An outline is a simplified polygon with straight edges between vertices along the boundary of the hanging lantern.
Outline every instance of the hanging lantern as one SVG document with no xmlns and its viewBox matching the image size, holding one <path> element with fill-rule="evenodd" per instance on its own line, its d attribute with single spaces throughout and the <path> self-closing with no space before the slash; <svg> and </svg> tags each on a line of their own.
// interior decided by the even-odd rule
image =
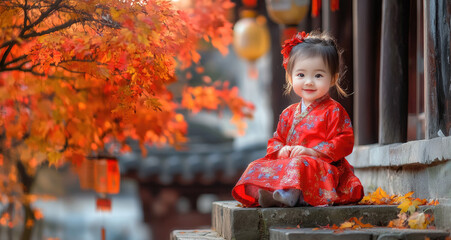
<svg viewBox="0 0 451 240">
<path fill-rule="evenodd" d="M 120 174 L 118 162 L 115 158 L 104 158 L 100 158 L 86 159 L 81 164 L 77 171 L 79 176 L 81 189 L 86 190 L 93 190 L 101 194 L 115 194 L 119 193 L 120 189 Z"/>
<path fill-rule="evenodd" d="M 75 169 L 79 177 L 80 183 L 80 188 L 84 190 L 93 190 L 97 192 L 98 196 L 96 200 L 96 210 L 103 212 L 110 212 L 112 209 L 111 197 L 110 199 L 106 194 L 117 194 L 120 190 L 120 176 L 119 165 L 117 159 L 113 157 L 89 157 L 83 160 L 80 165 L 75 166 Z M 106 238 L 105 226 L 101 226 L 101 240 L 105 240 Z"/>
<path fill-rule="evenodd" d="M 96 200 L 96 210 L 102 212 L 111 212 L 112 208 L 112 203 L 110 198 L 106 197 L 106 195 L 104 194 L 100 194 L 103 196 L 98 197 Z M 106 232 L 105 227 L 103 224 L 101 227 L 101 240 L 105 240 L 106 238 Z"/>
<path fill-rule="evenodd" d="M 302 21 L 308 13 L 310 0 L 266 0 L 266 6 L 269 16 L 274 22 L 285 25 L 298 25 L 300 21 Z"/>
<path fill-rule="evenodd" d="M 93 190 L 97 192 L 98 196 L 96 200 L 96 211 L 109 212 L 112 210 L 112 203 L 111 198 L 108 197 L 108 194 L 117 194 L 120 190 L 120 176 L 119 165 L 117 159 L 113 157 L 95 156 L 97 157 L 89 157 L 83 160 L 80 165 L 76 166 L 76 171 L 79 177 L 81 190 Z M 105 226 L 101 226 L 101 240 L 106 240 L 106 235 Z"/>
<path fill-rule="evenodd" d="M 257 6 L 257 0 L 242 0 L 243 5 L 247 7 L 253 8 Z"/>
<path fill-rule="evenodd" d="M 256 60 L 265 54 L 269 50 L 270 44 L 270 36 L 268 28 L 266 24 L 266 18 L 260 16 L 256 18 L 249 17 L 245 17 L 237 21 L 234 27 L 234 31 L 233 44 L 235 51 L 239 56 L 247 60 L 252 62 Z"/>
<path fill-rule="evenodd" d="M 120 187 L 120 175 L 118 163 L 117 159 L 99 159 L 95 161 L 95 175 L 94 179 L 95 181 L 95 185 L 94 190 L 99 193 L 108 194 L 115 194 L 119 193 Z"/>
<path fill-rule="evenodd" d="M 83 190 L 90 190 L 94 189 L 95 184 L 94 177 L 94 161 L 89 160 L 85 159 L 80 165 L 77 170 L 77 171 L 79 178 L 80 184 L 80 188 Z"/>
<path fill-rule="evenodd" d="M 266 19 L 262 16 L 255 17 L 256 14 L 255 11 L 249 10 L 245 10 L 241 12 L 242 18 L 236 22 L 234 29 L 233 46 L 237 55 L 249 61 L 248 76 L 252 79 L 258 79 L 258 72 L 255 63 L 256 60 L 261 57 L 269 50 L 270 46 L 270 36 L 268 28 L 266 24 Z"/>
<path fill-rule="evenodd" d="M 112 204 L 111 199 L 105 196 L 103 196 L 96 199 L 96 209 L 97 211 L 110 212 L 112 208 Z"/>
<path fill-rule="evenodd" d="M 317 17 L 321 8 L 321 0 L 312 0 L 312 17 Z M 330 0 L 330 10 L 333 12 L 338 10 L 339 8 L 339 0 Z"/>
</svg>

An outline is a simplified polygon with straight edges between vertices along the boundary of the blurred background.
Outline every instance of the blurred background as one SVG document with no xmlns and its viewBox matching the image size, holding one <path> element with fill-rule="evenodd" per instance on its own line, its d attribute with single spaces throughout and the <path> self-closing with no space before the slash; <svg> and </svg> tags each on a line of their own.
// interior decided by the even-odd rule
<svg viewBox="0 0 451 240">
<path fill-rule="evenodd" d="M 96 211 L 97 193 L 80 189 L 80 181 L 69 167 L 40 169 L 33 192 L 57 196 L 56 200 L 39 200 L 35 204 L 42 212 L 44 219 L 37 224 L 33 233 L 36 239 L 99 239 L 101 228 L 105 229 L 107 239 L 168 239 L 171 231 L 177 229 L 211 228 L 211 204 L 215 201 L 233 199 L 230 192 L 248 163 L 265 155 L 267 140 L 271 137 L 281 111 L 290 104 L 299 100 L 294 95 L 283 95 L 285 78 L 280 51 L 281 43 L 298 31 L 309 32 L 313 30 L 329 31 L 337 40 L 343 51 L 346 69 L 342 84 L 348 93 L 358 92 L 347 98 L 340 98 L 333 90 L 330 95 L 345 107 L 352 119 L 356 133 L 356 145 L 399 142 L 425 138 L 424 117 L 424 89 L 423 68 L 415 63 L 423 63 L 423 1 L 406 1 L 399 3 L 408 21 L 404 26 L 410 31 L 405 35 L 406 51 L 409 60 L 405 62 L 412 70 L 405 77 L 410 85 L 402 90 L 407 102 L 404 106 L 407 120 L 404 132 L 400 133 L 401 139 L 384 139 L 379 131 L 379 105 L 394 101 L 391 97 L 380 104 L 379 87 L 381 50 L 381 32 L 383 1 L 325 0 L 321 1 L 299 0 L 234 0 L 235 5 L 230 11 L 230 20 L 234 25 L 234 44 L 229 47 L 229 54 L 225 56 L 207 45 L 201 52 L 202 75 L 208 75 L 215 81 L 229 81 L 231 85 L 239 88 L 241 96 L 255 105 L 254 118 L 248 121 L 245 134 L 237 134 L 226 110 L 220 116 L 216 111 L 196 113 L 182 112 L 188 123 L 188 142 L 182 149 L 146 147 L 148 152 L 144 153 L 137 143 L 129 141 L 133 151 L 117 155 L 121 177 L 119 194 L 111 195 L 111 211 Z M 199 70 L 194 67 L 177 73 L 182 82 L 195 86 L 204 83 Z M 172 0 L 182 8 L 193 3 L 189 0 Z M 179 86 L 173 85 L 173 91 L 176 97 L 181 94 Z"/>
</svg>

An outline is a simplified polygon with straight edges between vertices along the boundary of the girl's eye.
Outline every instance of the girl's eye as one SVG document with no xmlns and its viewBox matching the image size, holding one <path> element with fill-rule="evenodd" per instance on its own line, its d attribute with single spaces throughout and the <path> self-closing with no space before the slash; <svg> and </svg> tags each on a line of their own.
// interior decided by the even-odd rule
<svg viewBox="0 0 451 240">
<path fill-rule="evenodd" d="M 305 75 L 302 73 L 300 73 L 296 76 L 300 77 L 304 77 Z"/>
<path fill-rule="evenodd" d="M 323 76 L 321 74 L 317 74 L 316 73 L 315 78 L 321 78 Z"/>
</svg>

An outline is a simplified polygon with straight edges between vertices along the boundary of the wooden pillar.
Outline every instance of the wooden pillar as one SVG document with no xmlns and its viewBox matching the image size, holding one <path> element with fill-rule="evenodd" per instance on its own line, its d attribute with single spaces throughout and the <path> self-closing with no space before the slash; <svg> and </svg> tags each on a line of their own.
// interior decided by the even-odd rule
<svg viewBox="0 0 451 240">
<path fill-rule="evenodd" d="M 271 38 L 271 72 L 272 76 L 271 87 L 271 101 L 273 113 L 273 130 L 276 130 L 279 118 L 279 116 L 285 108 L 289 106 L 291 102 L 288 95 L 284 95 L 285 75 L 285 70 L 282 64 L 281 45 L 281 33 L 282 27 L 277 24 L 273 23 L 269 20 L 269 26 Z"/>
<path fill-rule="evenodd" d="M 331 25 L 331 21 L 330 4 L 330 0 L 323 0 L 321 4 L 322 4 L 321 9 L 322 15 L 321 13 L 322 23 L 322 31 L 325 31 L 330 32 L 332 26 Z"/>
<path fill-rule="evenodd" d="M 327 17 L 323 18 L 323 28 L 330 33 L 336 38 L 338 46 L 343 50 L 342 56 L 343 66 L 340 85 L 347 93 L 351 94 L 354 92 L 353 81 L 353 35 L 352 37 L 353 30 L 352 7 L 352 0 L 339 0 L 339 10 L 332 12 L 330 9 L 330 1 L 328 2 L 327 9 L 325 5 L 323 10 L 323 15 L 330 15 Z M 341 97 L 334 87 L 330 92 L 331 97 L 338 101 L 346 110 L 350 117 L 352 122 L 354 122 L 353 115 L 353 99 L 352 95 L 348 97 Z M 327 18 L 329 22 L 325 22 Z M 324 13 L 326 9 L 326 13 Z"/>
<path fill-rule="evenodd" d="M 380 89 L 379 108 L 380 112 L 379 123 L 379 144 L 388 144 L 406 141 L 407 136 L 408 76 L 408 44 L 409 14 L 410 10 L 409 5 L 409 0 L 401 0 L 397 1 L 387 0 L 383 0 L 382 7 L 382 21 L 381 44 L 380 69 Z"/>
<path fill-rule="evenodd" d="M 451 4 L 449 0 L 435 0 L 431 1 L 424 1 L 424 65 L 425 91 L 426 139 L 433 138 L 439 136 L 439 131 L 446 136 L 451 134 L 451 112 L 450 63 L 450 17 L 448 11 Z"/>
<path fill-rule="evenodd" d="M 425 109 L 425 101 L 424 66 L 424 29 L 423 0 L 416 0 L 416 55 L 416 84 L 415 113 L 417 115 L 416 132 L 416 139 L 425 139 L 425 119 L 424 115 Z"/>
<path fill-rule="evenodd" d="M 354 26 L 353 33 L 354 50 L 353 59 L 354 73 L 353 77 L 354 87 L 354 121 L 353 121 L 355 137 L 355 145 L 373 144 L 378 142 L 378 116 L 377 112 L 378 106 L 377 101 L 378 97 L 377 93 L 378 85 L 378 52 L 379 48 L 378 41 L 380 33 L 378 31 L 380 23 L 380 2 L 372 0 L 353 0 L 353 22 Z"/>
</svg>

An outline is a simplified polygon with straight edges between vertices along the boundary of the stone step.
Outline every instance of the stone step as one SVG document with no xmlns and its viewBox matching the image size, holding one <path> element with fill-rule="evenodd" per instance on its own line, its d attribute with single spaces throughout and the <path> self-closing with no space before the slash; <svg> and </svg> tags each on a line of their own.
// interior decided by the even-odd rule
<svg viewBox="0 0 451 240">
<path fill-rule="evenodd" d="M 376 228 L 372 228 L 357 230 L 347 230 L 340 232 L 335 232 L 332 230 L 319 229 L 321 230 L 313 230 L 312 228 L 288 229 L 274 228 L 270 229 L 270 234 L 269 239 L 272 240 L 319 240 L 317 239 L 326 240 L 423 240 L 427 239 L 434 240 L 444 240 L 450 236 L 448 232 L 441 230 L 425 230 L 403 229 L 396 229 L 390 228 L 378 227 Z"/>
<path fill-rule="evenodd" d="M 171 233 L 170 240 L 224 240 L 218 233 L 210 229 L 198 229 L 194 230 L 176 230 L 172 232 Z"/>
<path fill-rule="evenodd" d="M 361 222 L 371 224 L 375 226 L 387 226 L 390 220 L 396 219 L 399 212 L 398 206 L 388 205 L 354 205 L 323 207 L 306 207 L 284 208 L 244 208 L 239 206 L 238 202 L 234 201 L 219 201 L 213 203 L 212 216 L 212 228 L 222 237 L 228 240 L 234 239 L 238 240 L 243 239 L 247 240 L 258 239 L 269 239 L 269 228 L 280 227 L 280 228 L 289 227 L 294 227 L 298 225 L 302 228 L 314 228 L 334 224 L 338 225 L 348 220 L 353 217 L 362 218 Z M 427 206 L 428 211 L 432 211 L 433 207 Z"/>
</svg>

